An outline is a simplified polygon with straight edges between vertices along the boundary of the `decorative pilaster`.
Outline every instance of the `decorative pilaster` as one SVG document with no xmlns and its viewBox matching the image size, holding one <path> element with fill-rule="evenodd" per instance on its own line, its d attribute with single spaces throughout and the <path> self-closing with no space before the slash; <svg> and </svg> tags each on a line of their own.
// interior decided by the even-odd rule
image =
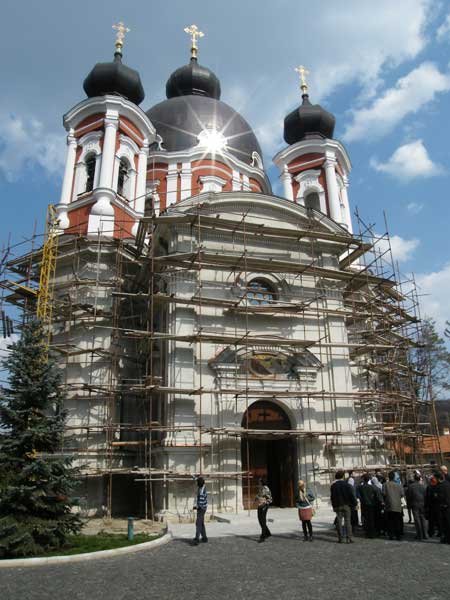
<svg viewBox="0 0 450 600">
<path fill-rule="evenodd" d="M 190 162 L 182 162 L 181 181 L 181 190 L 180 199 L 182 200 L 188 198 L 192 195 L 191 189 L 192 183 L 192 171 Z"/>
<path fill-rule="evenodd" d="M 176 163 L 172 163 L 168 165 L 167 182 L 166 207 L 166 208 L 176 203 L 177 199 L 178 172 Z"/>
<path fill-rule="evenodd" d="M 232 174 L 232 190 L 235 191 L 239 191 L 243 188 L 242 187 L 241 179 L 239 171 L 233 169 Z"/>
<path fill-rule="evenodd" d="M 339 192 L 336 174 L 336 161 L 335 157 L 327 156 L 325 163 L 325 169 L 327 186 L 328 198 L 330 213 L 331 218 L 338 223 L 341 223 L 342 217 L 341 219 L 340 207 Z"/>
<path fill-rule="evenodd" d="M 243 174 L 242 189 L 242 191 L 251 191 L 250 183 L 249 178 L 247 175 Z"/>
<path fill-rule="evenodd" d="M 77 143 L 77 141 L 73 134 L 72 129 L 67 138 L 67 152 L 65 168 L 61 194 L 60 201 L 56 208 L 57 217 L 59 222 L 59 227 L 62 229 L 67 229 L 70 223 L 68 216 L 68 206 L 70 203 L 74 177 Z"/>
<path fill-rule="evenodd" d="M 114 228 L 114 210 L 111 202 L 115 196 L 115 192 L 113 188 L 113 178 L 118 121 L 118 115 L 106 117 L 104 123 L 105 130 L 103 144 L 99 185 L 94 191 L 94 197 L 96 201 L 91 210 L 88 226 L 88 234 L 96 235 L 99 232 L 107 236 L 112 236 Z"/>
</svg>

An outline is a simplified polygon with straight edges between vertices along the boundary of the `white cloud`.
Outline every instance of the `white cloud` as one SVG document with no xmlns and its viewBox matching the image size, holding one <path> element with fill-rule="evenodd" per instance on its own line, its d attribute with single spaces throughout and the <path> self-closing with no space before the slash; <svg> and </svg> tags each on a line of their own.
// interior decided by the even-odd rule
<svg viewBox="0 0 450 600">
<path fill-rule="evenodd" d="M 406 208 L 411 214 L 415 215 L 419 214 L 422 210 L 424 206 L 422 203 L 413 202 L 409 202 L 411 203 L 408 203 Z"/>
<path fill-rule="evenodd" d="M 51 175 L 61 172 L 65 160 L 64 136 L 46 132 L 42 123 L 34 118 L 23 118 L 15 115 L 0 113 L 0 170 L 9 182 L 19 178 L 28 167 L 38 166 Z"/>
<path fill-rule="evenodd" d="M 437 30 L 437 34 L 436 36 L 438 41 L 449 41 L 450 39 L 450 14 L 448 14 L 445 19 L 441 25 Z"/>
<path fill-rule="evenodd" d="M 443 169 L 431 160 L 425 147 L 421 139 L 405 144 L 397 148 L 390 158 L 384 163 L 380 163 L 374 158 L 370 161 L 371 166 L 377 171 L 387 173 L 398 179 L 405 181 L 420 177 L 432 177 L 443 173 Z"/>
<path fill-rule="evenodd" d="M 418 290 L 420 297 L 421 312 L 423 317 L 432 317 L 436 322 L 441 334 L 445 328 L 445 321 L 450 319 L 450 307 L 449 303 L 450 293 L 450 263 L 447 263 L 441 270 L 429 273 L 420 274 L 415 278 L 418 285 Z"/>
<path fill-rule="evenodd" d="M 395 261 L 404 262 L 410 259 L 420 243 L 420 240 L 415 238 L 411 239 L 405 239 L 398 235 L 394 235 L 390 237 L 392 254 Z"/>
<path fill-rule="evenodd" d="M 378 0 L 375 19 L 373 4 L 359 0 L 347 0 L 344 7 L 339 3 L 327 3 L 325 11 L 322 2 L 305 4 L 289 2 L 288 18 L 284 19 L 281 28 L 274 28 L 271 22 L 270 10 L 260 28 L 260 39 L 271 39 L 274 51 L 267 54 L 261 43 L 250 36 L 251 46 L 247 52 L 256 59 L 243 66 L 238 84 L 246 90 L 247 102 L 243 112 L 258 133 L 262 131 L 261 145 L 266 156 L 275 151 L 282 145 L 283 118 L 301 102 L 294 66 L 301 62 L 309 67 L 310 98 L 313 103 L 320 102 L 328 109 L 332 108 L 326 99 L 338 88 L 354 84 L 352 94 L 356 104 L 367 103 L 379 88 L 388 70 L 417 57 L 427 44 L 425 32 L 434 3 L 430 0 Z M 232 65 L 240 61 L 243 49 L 240 44 L 226 52 Z M 229 82 L 223 80 L 224 100 L 228 102 L 228 89 L 232 90 L 237 81 L 234 70 Z M 255 89 L 253 81 L 264 72 L 268 78 L 264 85 Z M 298 22 L 308 24 L 298 37 Z"/>
<path fill-rule="evenodd" d="M 405 262 L 411 258 L 414 252 L 418 247 L 421 241 L 415 238 L 411 239 L 405 239 L 398 235 L 390 235 L 390 244 L 393 260 L 400 263 Z M 380 237 L 376 244 L 376 251 L 377 255 L 384 254 L 384 259 L 389 260 L 387 254 L 389 250 L 389 241 L 383 237 Z"/>
<path fill-rule="evenodd" d="M 315 49 L 318 57 L 311 63 L 312 81 L 320 95 L 327 95 L 337 86 L 355 81 L 363 85 L 363 95 L 370 97 L 380 85 L 383 67 L 397 66 L 403 62 L 417 56 L 423 49 L 427 42 L 424 32 L 433 4 L 430 0 L 382 0 L 377 2 L 376 18 L 374 18 L 373 5 L 359 0 L 346 1 L 345 10 L 338 3 L 328 5 L 326 11 L 319 5 L 318 25 L 317 29 L 310 25 L 311 35 L 317 37 L 320 47 Z M 327 39 L 327 44 L 320 43 L 322 39 Z M 309 25 L 315 21 L 308 19 Z"/>
<path fill-rule="evenodd" d="M 429 62 L 424 62 L 404 77 L 400 78 L 394 87 L 387 90 L 368 107 L 353 111 L 353 121 L 347 128 L 343 138 L 347 141 L 352 141 L 369 138 L 370 140 L 382 137 L 389 132 L 408 115 L 415 113 L 435 98 L 436 94 L 450 90 L 450 76 L 440 72 L 434 64 Z"/>
</svg>

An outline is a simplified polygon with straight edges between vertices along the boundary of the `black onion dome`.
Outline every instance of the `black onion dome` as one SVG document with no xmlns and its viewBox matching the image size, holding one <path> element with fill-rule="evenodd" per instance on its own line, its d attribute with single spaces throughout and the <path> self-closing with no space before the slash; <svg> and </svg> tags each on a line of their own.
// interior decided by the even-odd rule
<svg viewBox="0 0 450 600">
<path fill-rule="evenodd" d="M 302 94 L 303 101 L 301 106 L 290 113 L 284 120 L 284 138 L 287 144 L 293 144 L 307 137 L 319 136 L 326 138 L 333 138 L 335 123 L 335 117 L 319 105 L 311 105 L 308 94 Z"/>
<path fill-rule="evenodd" d="M 141 103 L 145 96 L 144 90 L 138 72 L 122 63 L 120 53 L 116 52 L 114 56 L 114 61 L 105 63 L 97 63 L 93 68 L 84 81 L 83 87 L 88 97 L 92 97 L 110 94 L 119 94 L 137 105 Z"/>
<path fill-rule="evenodd" d="M 166 95 L 168 99 L 180 96 L 193 95 L 203 96 L 216 99 L 220 99 L 221 90 L 219 78 L 209 69 L 198 64 L 197 59 L 193 57 L 188 64 L 181 67 L 172 73 L 167 82 L 166 87 Z"/>
<path fill-rule="evenodd" d="M 146 113 L 162 140 L 162 147 L 169 152 L 186 150 L 195 146 L 199 143 L 198 135 L 205 129 L 213 129 L 222 133 L 226 139 L 227 149 L 230 153 L 243 162 L 250 164 L 253 158 L 253 152 L 257 152 L 262 159 L 261 149 L 254 133 L 247 121 L 229 105 L 213 98 L 197 95 L 185 95 L 170 98 L 149 109 Z"/>
</svg>

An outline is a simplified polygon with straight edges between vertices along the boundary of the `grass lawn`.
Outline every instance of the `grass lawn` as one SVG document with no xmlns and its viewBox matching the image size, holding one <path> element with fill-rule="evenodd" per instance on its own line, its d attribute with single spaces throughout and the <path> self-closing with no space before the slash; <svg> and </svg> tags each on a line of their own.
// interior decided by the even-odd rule
<svg viewBox="0 0 450 600">
<path fill-rule="evenodd" d="M 134 541 L 129 541 L 126 534 L 114 534 L 100 533 L 96 535 L 77 535 L 69 536 L 65 547 L 42 554 L 36 555 L 43 557 L 70 555 L 85 553 L 118 548 L 147 542 L 159 538 L 160 534 L 150 535 L 142 533 L 134 535 Z"/>
</svg>

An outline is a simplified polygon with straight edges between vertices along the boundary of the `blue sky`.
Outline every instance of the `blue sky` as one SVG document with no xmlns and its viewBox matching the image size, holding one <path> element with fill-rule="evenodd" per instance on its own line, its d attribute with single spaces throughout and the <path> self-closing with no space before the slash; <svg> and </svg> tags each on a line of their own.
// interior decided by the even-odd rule
<svg viewBox="0 0 450 600">
<path fill-rule="evenodd" d="M 8 0 L 2 6 L 2 93 L 0 99 L 0 198 L 2 209 L 0 240 L 6 240 L 9 232 L 15 242 L 31 235 L 35 221 L 42 227 L 46 204 L 58 202 L 66 146 L 62 115 L 85 96 L 81 84 L 94 63 L 112 58 L 114 35 L 110 25 L 122 19 L 130 28 L 124 51 L 124 62 L 140 71 L 147 97 L 141 105 L 145 110 L 164 97 L 165 83 L 170 73 L 189 59 L 189 42 L 182 28 L 195 22 L 206 34 L 200 42 L 199 61 L 216 72 L 222 83 L 222 99 L 241 112 L 255 129 L 265 156 L 265 164 L 276 190 L 278 174 L 270 159 L 282 146 L 282 118 L 300 102 L 294 66 L 304 63 L 310 70 L 310 98 L 337 115 L 336 137 L 345 144 L 353 164 L 349 192 L 350 202 L 367 221 L 377 223 L 379 232 L 384 232 L 383 214 L 386 210 L 396 258 L 405 273 L 415 271 L 422 295 L 423 312 L 437 319 L 441 331 L 450 314 L 449 176 L 450 172 L 450 2 L 425 0 L 350 0 L 345 2 L 290 0 L 226 0 L 180 0 L 88 1 L 46 0 L 24 3 Z"/>
</svg>

